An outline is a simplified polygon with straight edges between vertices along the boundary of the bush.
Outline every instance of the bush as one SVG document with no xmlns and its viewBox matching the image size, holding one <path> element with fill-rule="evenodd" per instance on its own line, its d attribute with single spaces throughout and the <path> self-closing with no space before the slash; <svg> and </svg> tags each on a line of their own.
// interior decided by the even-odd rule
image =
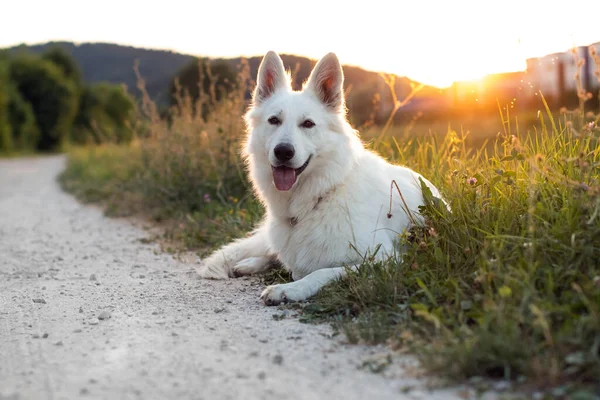
<svg viewBox="0 0 600 400">
<path fill-rule="evenodd" d="M 261 205 L 252 198 L 240 154 L 245 128 L 242 116 L 247 106 L 245 95 L 248 88 L 248 68 L 244 63 L 233 91 L 217 103 L 208 103 L 206 120 L 198 111 L 199 107 L 188 94 L 178 97 L 167 118 L 161 118 L 155 105 L 146 93 L 134 126 L 137 139 L 129 145 L 119 147 L 103 145 L 89 149 L 78 149 L 71 152 L 67 169 L 61 178 L 64 187 L 86 200 L 104 200 L 113 213 L 143 212 L 160 221 L 166 221 L 170 235 L 176 236 L 190 248 L 203 249 L 243 235 L 262 215 Z M 139 88 L 145 94 L 145 83 L 140 76 Z"/>
<path fill-rule="evenodd" d="M 101 84 L 93 86 L 86 86 L 82 89 L 79 103 L 79 107 L 71 137 L 71 141 L 75 144 L 93 143 L 98 144 L 107 142 L 116 143 L 126 143 L 131 141 L 133 137 L 133 131 L 131 125 L 131 120 L 134 115 L 135 105 L 130 95 L 126 93 L 124 89 L 114 85 Z"/>
<path fill-rule="evenodd" d="M 6 73 L 3 68 L 3 64 L 0 64 L 0 152 L 9 152 L 13 150 L 12 131 L 8 106 L 10 100 L 8 90 L 7 91 L 8 83 L 6 77 Z"/>
<path fill-rule="evenodd" d="M 78 95 L 77 90 L 73 82 L 65 78 L 59 67 L 48 61 L 24 54 L 13 58 L 9 64 L 9 78 L 23 99 L 29 103 L 35 115 L 40 134 L 36 147 L 40 151 L 55 150 L 60 148 L 65 137 L 71 130 L 78 104 Z"/>
<path fill-rule="evenodd" d="M 42 59 L 50 62 L 59 68 L 65 78 L 74 84 L 77 89 L 83 86 L 82 75 L 79 67 L 76 62 L 70 54 L 66 52 L 63 48 L 56 46 L 45 51 L 42 56 Z"/>
</svg>

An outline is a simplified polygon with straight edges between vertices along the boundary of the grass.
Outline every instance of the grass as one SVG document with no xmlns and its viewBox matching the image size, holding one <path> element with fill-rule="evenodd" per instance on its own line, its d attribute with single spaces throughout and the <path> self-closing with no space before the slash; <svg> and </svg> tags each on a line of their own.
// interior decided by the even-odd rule
<svg viewBox="0 0 600 400">
<path fill-rule="evenodd" d="M 259 204 L 253 197 L 239 155 L 244 126 L 241 116 L 246 106 L 244 85 L 249 76 L 245 64 L 239 72 L 239 82 L 230 83 L 237 89 L 230 91 L 215 87 L 194 105 L 186 93 L 180 91 L 177 106 L 173 107 L 168 119 L 160 117 L 155 105 L 146 94 L 139 109 L 137 132 L 139 137 L 128 145 L 103 145 L 70 149 L 67 168 L 60 178 L 63 187 L 84 201 L 104 203 L 110 215 L 143 215 L 162 225 L 165 229 L 167 239 L 180 243 L 182 248 L 198 250 L 202 256 L 211 249 L 247 233 L 263 214 Z M 216 90 L 223 90 L 222 100 L 217 102 Z M 145 93 L 144 81 L 140 76 L 139 87 Z M 203 119 L 202 110 L 209 110 L 208 117 Z"/>
<path fill-rule="evenodd" d="M 483 376 L 514 380 L 524 375 L 538 386 L 597 383 L 600 375 L 600 190 L 600 151 L 597 128 L 577 130 L 566 115 L 559 121 L 546 121 L 540 120 L 541 131 L 522 140 L 506 131 L 496 154 L 471 152 L 462 146 L 463 139 L 451 133 L 440 145 L 430 139 L 418 139 L 413 153 L 404 161 L 440 183 L 453 211 L 449 213 L 430 199 L 422 210 L 427 223 L 406 235 L 406 253 L 382 264 L 366 259 L 359 270 L 321 292 L 307 311 L 314 318 L 334 318 L 338 327 L 354 342 L 376 343 L 386 341 L 397 347 L 405 346 L 419 354 L 425 366 L 433 371 L 455 379 Z M 404 149 L 398 149 L 399 154 L 410 154 Z"/>
<path fill-rule="evenodd" d="M 600 356 L 600 116 L 577 111 L 553 113 L 541 104 L 541 110 L 524 125 L 502 108 L 495 125 L 480 120 L 474 136 L 445 124 L 440 134 L 417 122 L 382 133 L 374 126 L 362 134 L 377 151 L 391 161 L 413 167 L 441 188 L 452 209 L 451 214 L 426 195 L 425 224 L 402 235 L 405 252 L 383 263 L 366 257 L 360 269 L 326 288 L 303 309 L 303 320 L 330 321 L 353 342 L 386 343 L 395 348 L 406 348 L 418 355 L 426 369 L 452 379 L 487 377 L 524 381 L 538 388 L 562 386 L 568 390 L 599 390 Z M 213 91 L 194 106 L 184 92 L 167 120 L 159 118 L 151 101 L 145 98 L 139 119 L 139 138 L 127 147 L 110 145 L 70 150 L 67 169 L 60 179 L 64 187 L 84 200 L 104 203 L 111 215 L 143 214 L 166 226 L 168 237 L 201 254 L 247 232 L 262 217 L 262 209 L 252 195 L 238 151 L 243 135 L 242 114 L 246 108 L 247 69 L 242 70 L 235 89 L 217 104 Z M 265 283 L 289 279 L 287 274 L 275 271 L 264 278 Z M 207 118 L 201 117 L 202 106 L 210 110 Z"/>
</svg>

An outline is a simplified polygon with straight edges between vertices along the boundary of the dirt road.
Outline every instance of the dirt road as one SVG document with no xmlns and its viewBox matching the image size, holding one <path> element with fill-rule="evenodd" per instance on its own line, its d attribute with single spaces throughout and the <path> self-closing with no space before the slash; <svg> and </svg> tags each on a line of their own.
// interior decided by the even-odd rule
<svg viewBox="0 0 600 400">
<path fill-rule="evenodd" d="M 428 391 L 410 376 L 398 357 L 382 375 L 357 368 L 383 349 L 344 345 L 339 337 L 331 338 L 330 327 L 301 324 L 291 315 L 278 321 L 273 315 L 282 315 L 283 311 L 266 307 L 258 300 L 262 286 L 254 279 L 215 282 L 195 279 L 194 265 L 178 262 L 152 244 L 142 243 L 148 233 L 127 221 L 107 218 L 96 208 L 84 206 L 60 190 L 55 180 L 64 165 L 64 157 L 0 160 L 0 399 L 369 399 L 457 399 L 457 390 Z"/>
</svg>

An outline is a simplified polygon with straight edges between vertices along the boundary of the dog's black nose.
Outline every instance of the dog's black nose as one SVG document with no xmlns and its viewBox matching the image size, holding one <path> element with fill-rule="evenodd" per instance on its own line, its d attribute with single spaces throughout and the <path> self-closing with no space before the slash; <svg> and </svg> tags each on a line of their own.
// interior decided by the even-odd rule
<svg viewBox="0 0 600 400">
<path fill-rule="evenodd" d="M 294 157 L 295 151 L 294 147 L 290 144 L 285 143 L 281 143 L 276 146 L 274 150 L 275 157 L 280 161 L 284 162 L 288 161 Z"/>
</svg>

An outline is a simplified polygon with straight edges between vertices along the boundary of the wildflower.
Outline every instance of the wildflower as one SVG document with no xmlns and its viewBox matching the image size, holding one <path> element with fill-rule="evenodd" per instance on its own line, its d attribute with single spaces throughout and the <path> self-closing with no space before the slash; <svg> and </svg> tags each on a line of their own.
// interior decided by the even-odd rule
<svg viewBox="0 0 600 400">
<path fill-rule="evenodd" d="M 431 227 L 428 231 L 429 235 L 434 238 L 438 236 L 437 232 L 436 232 L 435 228 Z"/>
<path fill-rule="evenodd" d="M 595 127 L 595 123 L 596 122 L 592 121 L 588 123 L 588 127 L 589 129 L 593 129 Z"/>
<path fill-rule="evenodd" d="M 582 191 L 586 192 L 590 190 L 590 188 L 587 184 L 583 183 L 580 183 L 580 184 L 576 186 L 576 188 Z"/>
<path fill-rule="evenodd" d="M 472 186 L 476 185 L 477 183 L 477 179 L 474 177 L 470 177 L 469 179 L 468 177 L 467 183 Z"/>
<path fill-rule="evenodd" d="M 205 203 L 210 203 L 211 201 L 211 196 L 207 193 L 205 194 L 204 194 L 203 198 Z"/>
</svg>

